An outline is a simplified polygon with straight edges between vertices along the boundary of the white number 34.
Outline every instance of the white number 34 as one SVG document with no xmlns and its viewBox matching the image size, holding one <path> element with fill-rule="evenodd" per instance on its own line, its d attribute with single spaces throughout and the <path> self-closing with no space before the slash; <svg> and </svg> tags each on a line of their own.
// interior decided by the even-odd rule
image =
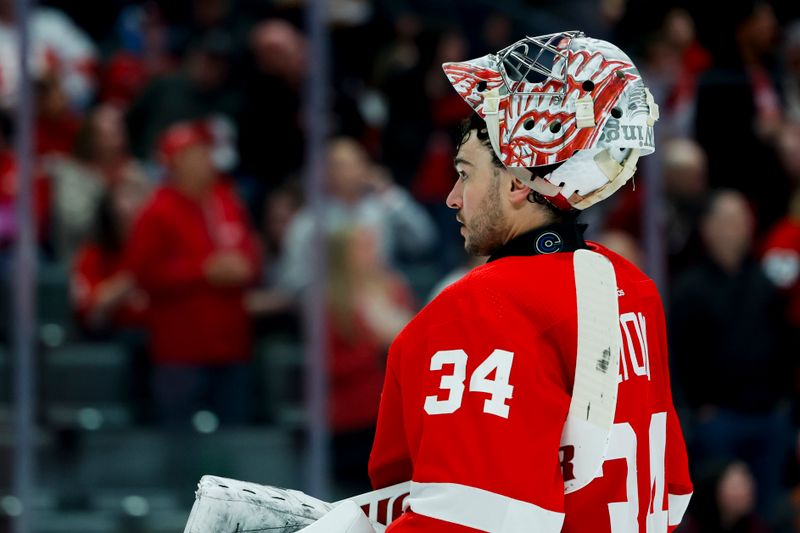
<svg viewBox="0 0 800 533">
<path fill-rule="evenodd" d="M 483 412 L 505 418 L 509 417 L 509 407 L 506 403 L 512 396 L 514 387 L 509 384 L 510 375 L 514 353 L 496 348 L 474 371 L 469 380 L 469 391 L 490 394 L 489 398 L 484 401 Z M 437 415 L 455 413 L 461 406 L 465 387 L 466 371 L 468 356 L 464 350 L 443 350 L 435 353 L 431 359 L 430 371 L 439 371 L 446 365 L 453 365 L 453 373 L 441 376 L 440 389 L 448 393 L 446 399 L 439 399 L 438 395 L 426 396 L 424 408 L 429 415 Z M 495 370 L 493 380 L 487 377 Z"/>
</svg>

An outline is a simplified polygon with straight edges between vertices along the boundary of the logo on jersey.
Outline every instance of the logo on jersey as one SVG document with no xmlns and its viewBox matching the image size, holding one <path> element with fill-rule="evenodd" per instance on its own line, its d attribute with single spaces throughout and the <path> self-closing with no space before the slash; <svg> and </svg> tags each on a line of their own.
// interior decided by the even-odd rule
<svg viewBox="0 0 800 533">
<path fill-rule="evenodd" d="M 541 254 L 550 254 L 559 252 L 563 250 L 563 240 L 556 232 L 546 232 L 538 237 L 535 244 L 536 251 Z"/>
</svg>

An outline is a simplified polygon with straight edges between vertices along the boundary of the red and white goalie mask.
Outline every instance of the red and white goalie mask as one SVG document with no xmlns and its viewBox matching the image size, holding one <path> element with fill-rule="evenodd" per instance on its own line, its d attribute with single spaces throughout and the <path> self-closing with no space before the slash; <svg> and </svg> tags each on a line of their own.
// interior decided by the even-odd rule
<svg viewBox="0 0 800 533">
<path fill-rule="evenodd" d="M 658 118 L 658 107 L 630 58 L 618 48 L 608 42 L 587 37 L 581 32 L 571 31 L 525 38 L 494 54 L 463 62 L 443 64 L 443 68 L 450 82 L 459 94 L 485 121 L 493 148 L 502 163 L 518 178 L 558 207 L 584 209 L 609 196 L 633 176 L 639 156 L 654 153 L 653 125 Z M 537 172 L 535 168 L 557 164 L 557 168 Z"/>
</svg>

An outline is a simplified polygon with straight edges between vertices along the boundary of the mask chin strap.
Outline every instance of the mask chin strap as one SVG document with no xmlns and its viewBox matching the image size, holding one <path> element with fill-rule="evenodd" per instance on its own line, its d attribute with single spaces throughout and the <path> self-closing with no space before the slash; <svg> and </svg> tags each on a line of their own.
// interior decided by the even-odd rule
<svg viewBox="0 0 800 533">
<path fill-rule="evenodd" d="M 487 130 L 492 147 L 498 157 L 502 161 L 499 138 L 499 107 L 500 99 L 499 90 L 496 88 L 487 92 L 483 99 L 483 105 L 482 112 L 484 116 L 484 120 L 487 126 Z"/>
<path fill-rule="evenodd" d="M 555 185 L 545 179 L 545 177 L 536 176 L 528 169 L 520 167 L 507 167 L 507 170 L 526 185 L 534 191 L 539 193 L 547 197 L 554 197 L 561 193 L 561 187 Z"/>
<path fill-rule="evenodd" d="M 622 165 L 614 160 L 607 150 L 597 153 L 593 158 L 598 167 L 606 177 L 608 183 L 584 197 L 566 199 L 573 208 L 583 210 L 613 194 L 633 176 L 637 169 L 637 163 L 641 153 L 639 149 L 633 149 Z M 562 188 L 552 183 L 543 177 L 535 176 L 530 170 L 520 167 L 507 167 L 508 171 L 527 186 L 546 197 L 555 197 L 562 193 Z"/>
</svg>

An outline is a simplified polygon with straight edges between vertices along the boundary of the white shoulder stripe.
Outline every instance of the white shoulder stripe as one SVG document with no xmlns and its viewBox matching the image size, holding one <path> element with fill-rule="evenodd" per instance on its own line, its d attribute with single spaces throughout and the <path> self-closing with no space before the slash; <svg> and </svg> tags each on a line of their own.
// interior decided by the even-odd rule
<svg viewBox="0 0 800 533">
<path fill-rule="evenodd" d="M 531 503 L 518 500 L 484 490 L 464 485 L 449 483 L 422 483 L 412 482 L 410 495 L 405 501 L 404 509 L 410 509 L 417 514 L 491 533 L 528 533 L 532 531 L 539 533 L 557 533 L 561 531 L 564 519 L 563 513 L 548 510 Z"/>
<path fill-rule="evenodd" d="M 682 495 L 668 494 L 668 508 L 669 518 L 668 522 L 669 526 L 677 526 L 681 521 L 688 507 L 692 494 L 693 493 Z"/>
</svg>

